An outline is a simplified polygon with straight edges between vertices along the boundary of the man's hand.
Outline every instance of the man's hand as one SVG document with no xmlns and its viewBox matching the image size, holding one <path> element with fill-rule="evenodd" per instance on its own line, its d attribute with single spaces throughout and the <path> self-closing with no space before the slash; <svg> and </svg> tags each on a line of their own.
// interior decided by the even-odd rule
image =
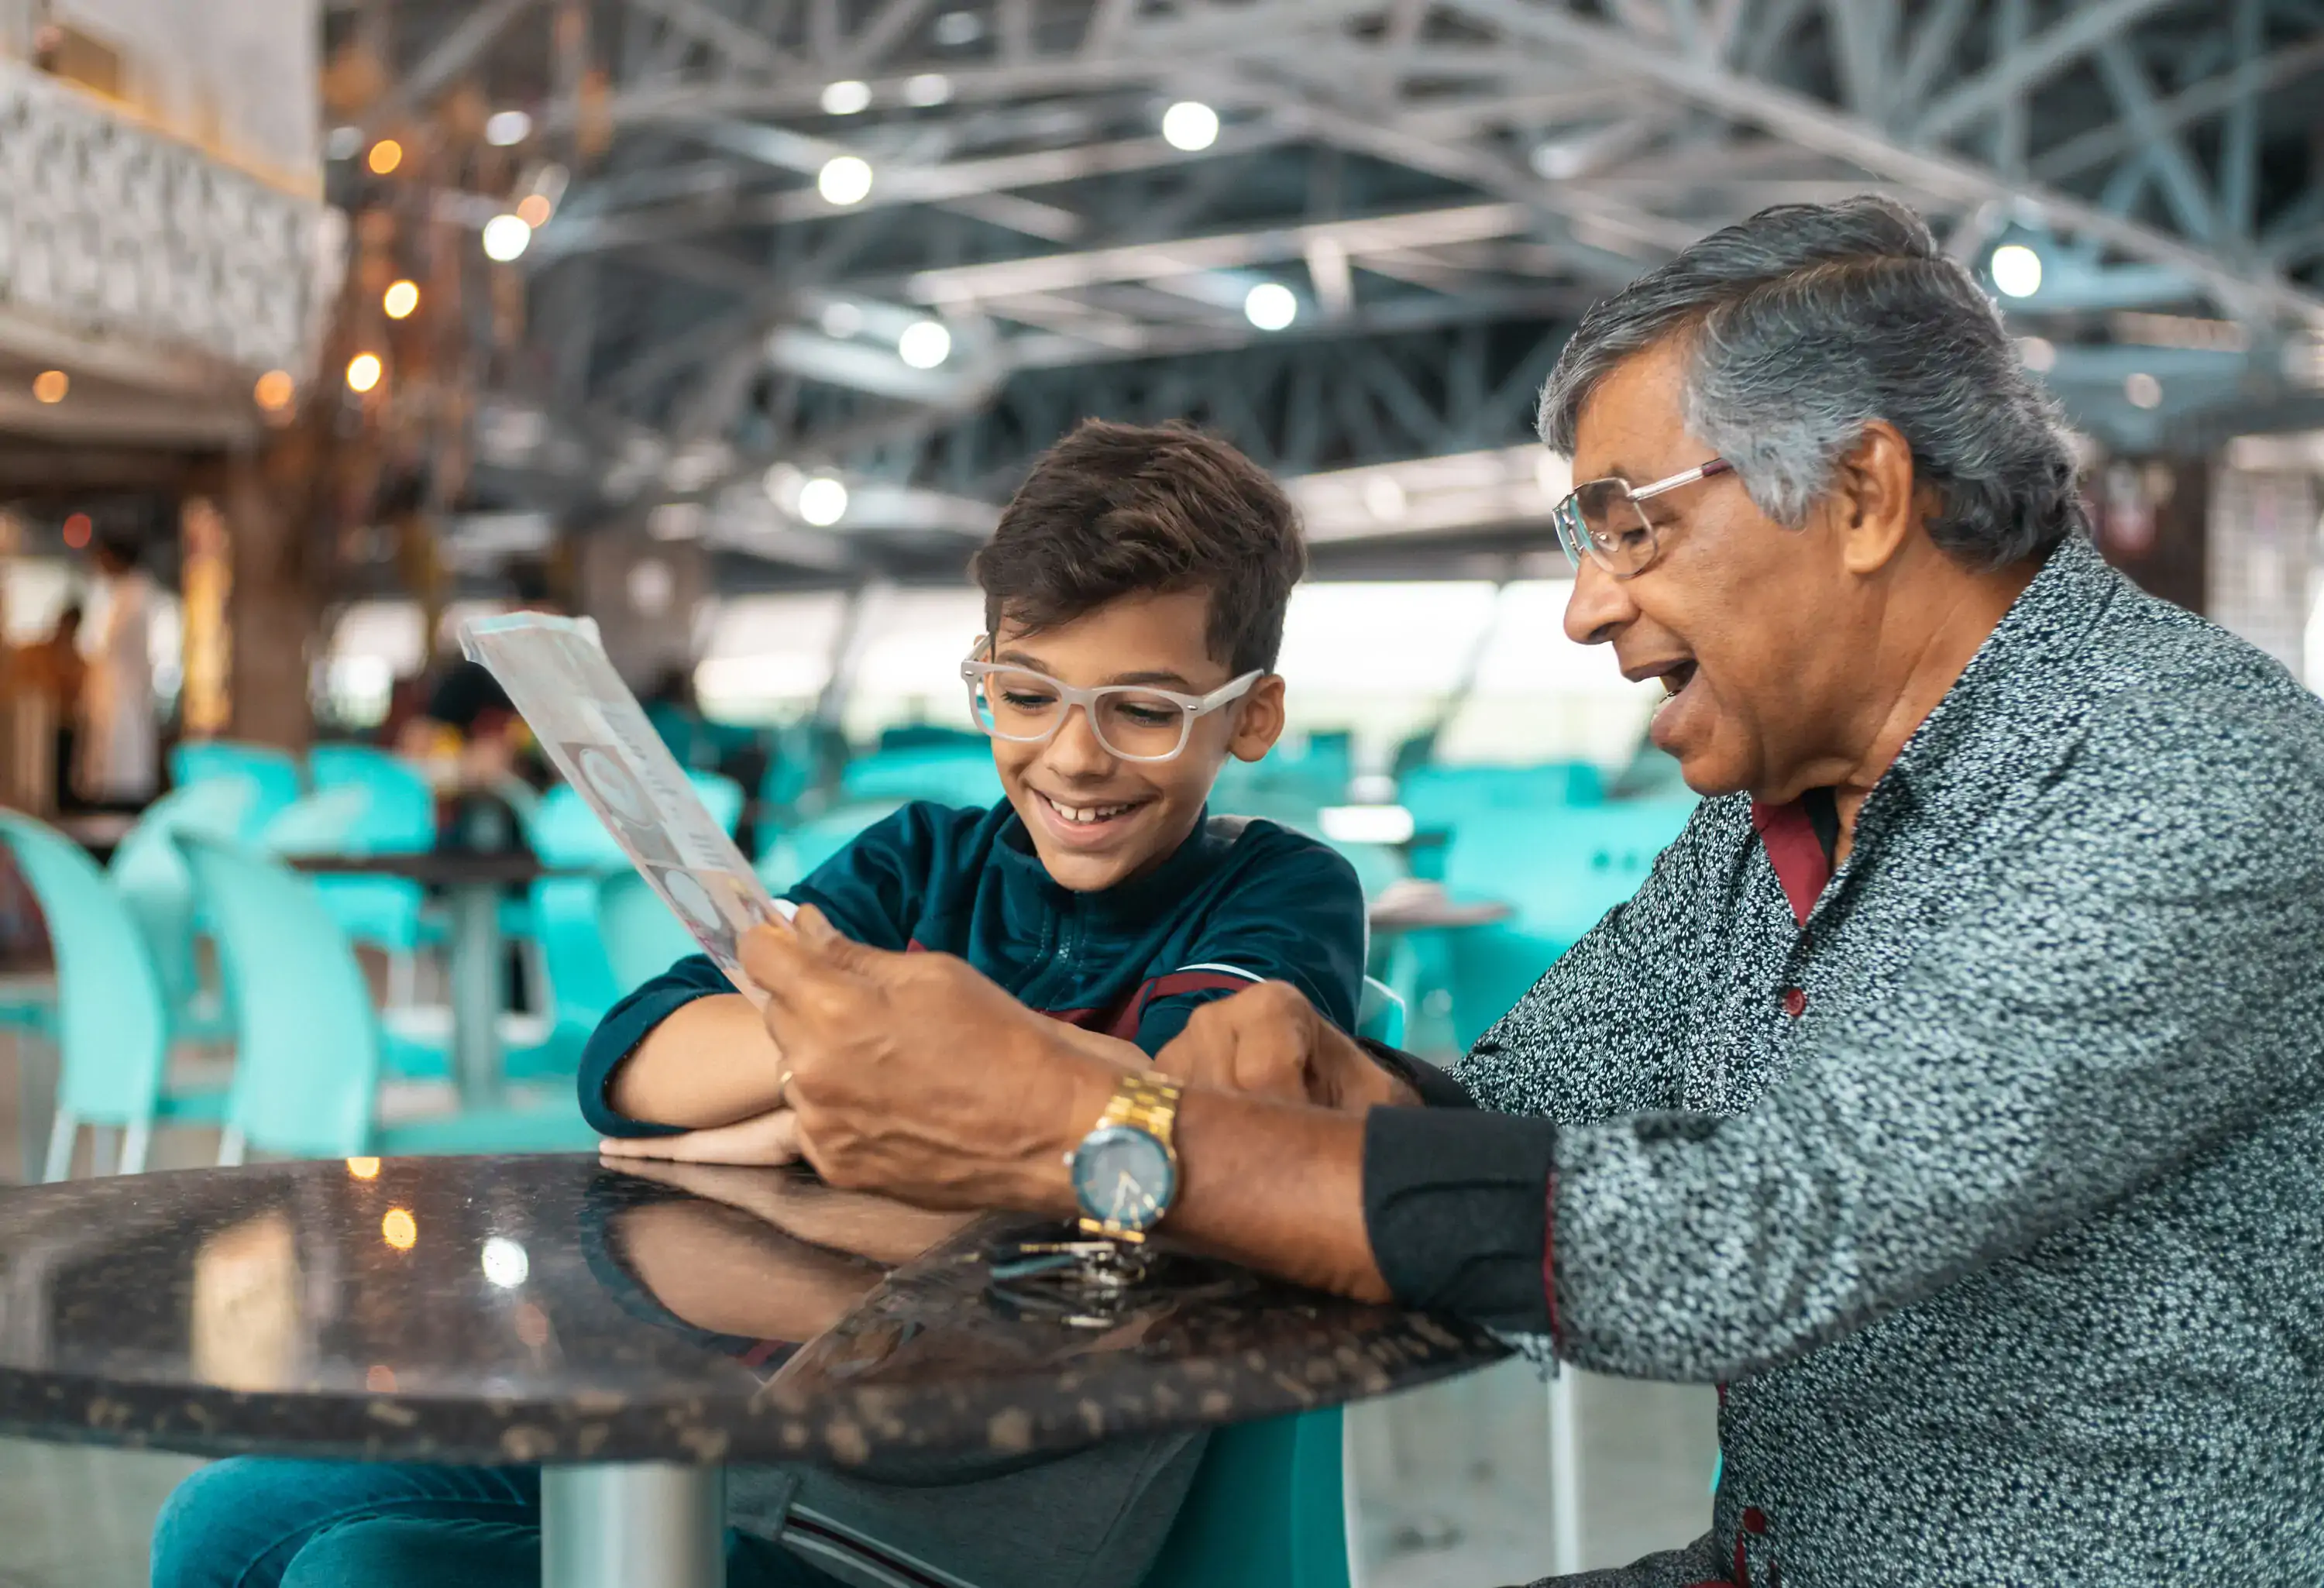
<svg viewBox="0 0 2324 1588">
<path fill-rule="evenodd" d="M 677 1135 L 605 1139 L 600 1141 L 601 1153 L 608 1159 L 724 1165 L 777 1166 L 796 1162 L 799 1157 L 796 1117 L 788 1108 L 780 1108 L 726 1125 L 690 1131 Z"/>
<path fill-rule="evenodd" d="M 802 1155 L 834 1186 L 881 1191 L 930 1206 L 1003 1206 L 1065 1215 L 1074 1205 L 1064 1158 L 1095 1122 L 1114 1088 L 1117 1068 L 951 956 L 889 954 L 847 940 L 807 906 L 787 930 L 758 928 L 742 941 L 742 962 L 753 983 L 770 994 L 763 1020 L 788 1072 L 785 1088 Z"/>
<path fill-rule="evenodd" d="M 1358 1113 L 1376 1105 L 1408 1105 L 1418 1102 L 1407 1087 L 1374 1062 L 1360 1047 L 1323 1018 L 1299 990 L 1285 983 L 1267 983 L 1196 1008 L 1181 1035 L 1156 1056 L 1156 1069 L 1188 1085 L 1216 1088 Z"/>
</svg>

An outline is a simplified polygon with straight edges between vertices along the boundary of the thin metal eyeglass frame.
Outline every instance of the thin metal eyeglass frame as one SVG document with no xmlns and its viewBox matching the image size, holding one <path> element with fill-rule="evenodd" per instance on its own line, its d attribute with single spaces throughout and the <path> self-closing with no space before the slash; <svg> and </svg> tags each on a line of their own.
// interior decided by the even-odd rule
<svg viewBox="0 0 2324 1588">
<path fill-rule="evenodd" d="M 961 664 L 973 722 L 990 737 L 1018 743 L 1044 743 L 1056 735 L 1075 706 L 1080 706 L 1100 744 L 1120 760 L 1145 762 L 1168 762 L 1180 756 L 1190 741 L 1194 722 L 1244 697 L 1267 671 L 1254 669 L 1206 695 L 1196 697 L 1148 685 L 1072 686 L 1027 667 L 977 660 L 971 657 Z M 1170 701 L 1182 710 L 1178 744 L 1167 753 L 1140 756 L 1123 751 L 1106 738 L 1096 707 L 1106 697 L 1128 693 Z M 1041 680 L 1057 692 L 1059 702 L 1054 721 L 1040 734 L 1026 735 L 1003 734 L 986 720 L 978 708 L 979 683 L 998 673 L 1013 673 Z"/>
<path fill-rule="evenodd" d="M 1577 572 L 1585 554 L 1614 577 L 1627 580 L 1652 566 L 1659 555 L 1659 531 L 1637 504 L 1652 497 L 1710 478 L 1735 473 L 1734 464 L 1717 456 L 1702 464 L 1637 488 L 1619 476 L 1606 476 L 1578 484 L 1554 507 L 1552 515 L 1562 548 Z M 1636 513 L 1646 539 L 1646 555 L 1633 567 L 1623 568 L 1587 530 L 1577 503 L 1582 491 L 1608 485 L 1622 486 L 1623 498 Z"/>
</svg>

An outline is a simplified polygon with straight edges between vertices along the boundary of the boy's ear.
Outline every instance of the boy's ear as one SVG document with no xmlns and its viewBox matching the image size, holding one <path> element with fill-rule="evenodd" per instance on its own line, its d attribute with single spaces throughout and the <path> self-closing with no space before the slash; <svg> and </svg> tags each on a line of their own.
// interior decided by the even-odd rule
<svg viewBox="0 0 2324 1588">
<path fill-rule="evenodd" d="M 1252 763 L 1262 759 L 1280 737 L 1286 726 L 1285 681 L 1279 675 L 1268 674 L 1257 681 L 1250 691 L 1231 707 L 1236 712 L 1234 730 L 1229 743 L 1230 752 L 1238 760 Z"/>
</svg>

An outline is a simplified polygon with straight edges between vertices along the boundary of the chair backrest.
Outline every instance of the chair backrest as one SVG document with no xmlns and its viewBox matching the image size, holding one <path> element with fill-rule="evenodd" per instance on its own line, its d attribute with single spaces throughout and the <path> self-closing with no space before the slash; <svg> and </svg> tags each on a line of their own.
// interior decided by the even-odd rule
<svg viewBox="0 0 2324 1588">
<path fill-rule="evenodd" d="M 626 856 L 606 826 L 570 785 L 559 783 L 547 790 L 527 823 L 527 837 L 536 855 L 549 864 L 566 867 L 622 867 L 629 863 Z M 731 836 L 739 825 L 744 801 L 742 787 L 733 780 L 714 772 L 688 771 L 688 779 L 711 817 Z"/>
<path fill-rule="evenodd" d="M 371 798 L 349 838 L 355 853 L 376 854 L 421 852 L 432 846 L 436 836 L 435 793 L 420 771 L 401 757 L 370 745 L 326 743 L 309 752 L 309 771 L 318 793 L 348 788 L 362 788 Z"/>
<path fill-rule="evenodd" d="M 1342 1473 L 1342 1417 L 1337 1408 L 1220 1428 L 1212 1433 L 1188 1495 L 1142 1588 L 1349 1588 L 1348 1540 Z"/>
<path fill-rule="evenodd" d="M 307 879 L 271 860 L 216 841 L 189 836 L 181 841 L 217 935 L 223 969 L 236 1015 L 237 1062 L 226 1104 L 226 1122 L 253 1149 L 294 1157 L 340 1157 L 362 1154 L 370 1140 L 381 1045 L 365 980 L 348 940 Z"/>
<path fill-rule="evenodd" d="M 1536 814 L 1502 809 L 1473 816 L 1455 829 L 1446 862 L 1445 886 L 1458 898 L 1506 900 L 1516 911 L 1505 925 L 1446 933 L 1444 950 L 1455 1039 L 1465 1048 L 1508 1010 L 1570 946 L 1641 886 L 1660 853 L 1676 837 L 1695 808 L 1692 800 L 1639 801 Z"/>
<path fill-rule="evenodd" d="M 1385 983 L 1367 975 L 1362 985 L 1357 1018 L 1356 1036 L 1397 1048 L 1403 1045 L 1407 1013 L 1403 998 Z"/>
<path fill-rule="evenodd" d="M 982 740 L 915 748 L 887 748 L 851 762 L 841 774 L 840 795 L 844 801 L 858 802 L 927 800 L 954 807 L 985 808 L 996 804 L 1004 795 L 989 743 Z"/>
<path fill-rule="evenodd" d="M 699 946 L 676 917 L 639 875 L 632 872 L 605 879 L 596 891 L 600 935 L 618 992 L 622 996 L 669 968 L 678 959 L 701 951 Z"/>
<path fill-rule="evenodd" d="M 61 1063 L 57 1107 L 88 1123 L 119 1125 L 152 1118 L 163 1086 L 171 1027 L 170 1007 L 142 929 L 102 870 L 69 838 L 31 818 L 0 808 L 0 830 L 41 906 L 56 960 L 58 1039 Z"/>
<path fill-rule="evenodd" d="M 606 877 L 563 876 L 542 878 L 531 889 L 533 930 L 542 953 L 555 1024 L 560 1039 L 584 1041 L 625 990 L 615 976 L 599 922 L 600 887 L 618 878 L 610 872 Z"/>
<path fill-rule="evenodd" d="M 198 979 L 193 943 L 196 918 L 194 882 L 175 838 L 184 833 L 232 841 L 244 833 L 258 799 L 257 787 L 250 778 L 233 773 L 176 789 L 150 806 L 115 849 L 107 868 L 115 886 L 143 935 L 171 1009 L 182 1010 L 198 990 Z"/>
<path fill-rule="evenodd" d="M 170 762 L 173 785 L 181 788 L 222 777 L 243 777 L 254 785 L 254 796 L 239 836 L 246 841 L 254 839 L 268 819 L 298 799 L 303 789 L 298 762 L 290 753 L 269 746 L 224 740 L 182 742 L 171 750 Z"/>
<path fill-rule="evenodd" d="M 779 893 L 796 884 L 844 847 L 867 828 L 890 815 L 907 802 L 898 799 L 843 806 L 773 835 L 761 853 L 755 869 L 770 891 Z"/>
<path fill-rule="evenodd" d="M 303 797 L 275 814 L 260 831 L 255 846 L 265 854 L 284 856 L 354 853 L 357 847 L 355 836 L 372 802 L 369 790 L 360 786 L 343 786 Z"/>
<path fill-rule="evenodd" d="M 1398 801 L 1413 813 L 1416 828 L 1423 831 L 1457 830 L 1468 819 L 1491 811 L 1515 811 L 1542 815 L 1556 810 L 1604 803 L 1604 778 L 1596 766 L 1582 762 L 1550 762 L 1533 765 L 1436 764 L 1417 767 L 1405 775 L 1398 788 Z"/>
</svg>

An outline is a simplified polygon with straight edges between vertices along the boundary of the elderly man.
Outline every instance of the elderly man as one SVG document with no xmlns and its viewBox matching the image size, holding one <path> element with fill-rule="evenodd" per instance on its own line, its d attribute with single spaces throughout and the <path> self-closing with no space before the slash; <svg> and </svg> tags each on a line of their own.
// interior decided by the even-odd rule
<svg viewBox="0 0 2324 1588">
<path fill-rule="evenodd" d="M 1701 242 L 1586 317 L 1544 393 L 1541 433 L 1584 481 L 1558 515 L 1578 572 L 1565 626 L 1669 691 L 1652 732 L 1707 799 L 1632 901 L 1609 914 L 1446 1076 L 1342 1037 L 1285 989 L 1261 987 L 1204 1011 L 1159 1063 L 1184 1091 L 1121 1071 L 949 963 L 846 946 L 816 922 L 751 944 L 807 1157 L 830 1178 L 936 1202 L 1008 1205 L 1164 1231 L 1306 1281 L 1452 1312 L 1533 1335 L 1591 1370 L 1723 1385 L 1723 1469 L 1708 1537 L 1591 1582 L 1640 1588 L 1696 1583 L 2315 1583 L 2324 1579 L 2324 707 L 2267 657 L 2112 573 L 2086 538 L 2067 447 L 1989 303 L 1907 211 L 1864 200 L 1771 210 Z"/>
</svg>

